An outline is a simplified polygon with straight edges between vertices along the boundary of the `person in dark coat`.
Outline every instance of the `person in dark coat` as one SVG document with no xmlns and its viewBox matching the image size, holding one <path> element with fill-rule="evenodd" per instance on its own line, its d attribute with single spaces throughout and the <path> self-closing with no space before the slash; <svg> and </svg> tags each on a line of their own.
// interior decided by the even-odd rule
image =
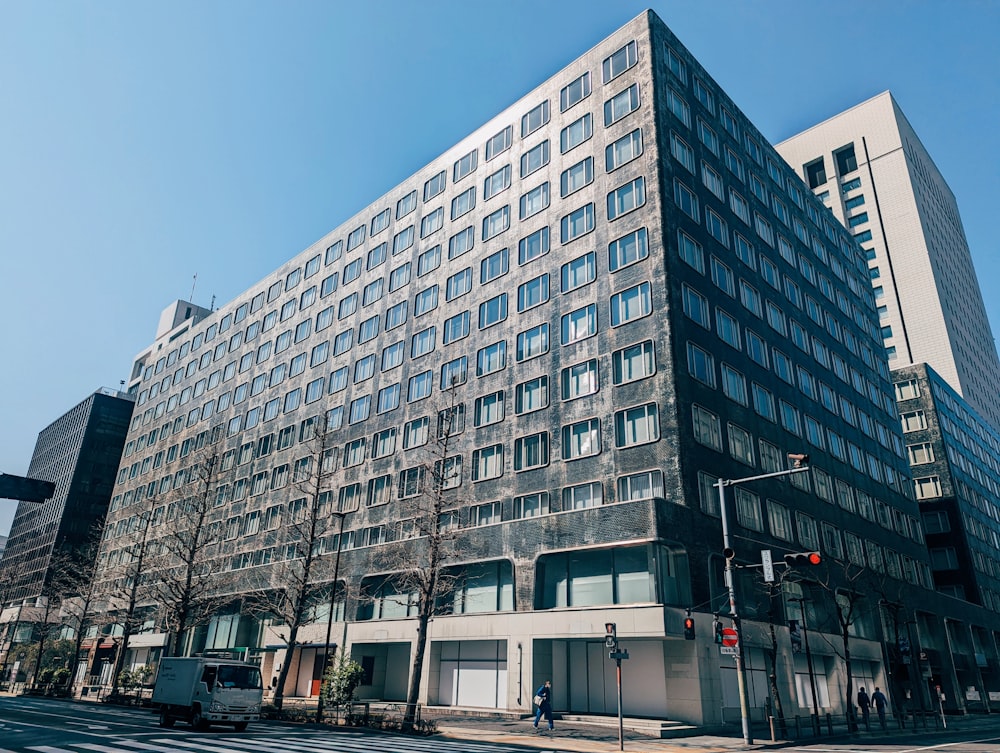
<svg viewBox="0 0 1000 753">
<path fill-rule="evenodd" d="M 548 730 L 554 730 L 551 700 L 551 681 L 546 680 L 543 685 L 538 688 L 535 695 L 540 701 L 537 706 L 537 710 L 534 722 L 534 729 L 539 730 L 539 722 L 544 715 L 548 725 Z"/>
<path fill-rule="evenodd" d="M 869 727 L 869 720 L 871 701 L 864 687 L 860 687 L 857 697 L 857 704 L 861 712 L 862 719 L 867 730 Z"/>
<path fill-rule="evenodd" d="M 872 704 L 875 706 L 879 719 L 880 724 L 883 730 L 886 730 L 886 714 L 887 698 L 878 687 L 876 687 L 871 697 Z"/>
</svg>

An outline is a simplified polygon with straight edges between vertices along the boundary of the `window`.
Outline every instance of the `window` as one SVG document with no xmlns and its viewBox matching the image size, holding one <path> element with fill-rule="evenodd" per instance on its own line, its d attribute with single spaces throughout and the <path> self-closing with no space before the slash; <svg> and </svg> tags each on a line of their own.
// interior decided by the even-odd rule
<svg viewBox="0 0 1000 753">
<path fill-rule="evenodd" d="M 523 116 L 521 122 L 521 135 L 523 139 L 549 122 L 549 101 L 545 100 Z"/>
<path fill-rule="evenodd" d="M 393 410 L 399 406 L 400 392 L 400 385 L 397 383 L 378 390 L 376 413 L 381 414 Z"/>
<path fill-rule="evenodd" d="M 695 173 L 695 160 L 693 151 L 690 146 L 679 137 L 675 132 L 671 131 L 671 139 L 670 146 L 672 156 L 691 173 Z"/>
<path fill-rule="evenodd" d="M 388 474 L 370 479 L 368 483 L 368 487 L 366 503 L 367 506 L 375 506 L 385 504 L 389 502 L 391 498 L 392 488 L 392 478 Z"/>
<path fill-rule="evenodd" d="M 615 412 L 615 429 L 616 447 L 621 448 L 653 442 L 659 440 L 659 431 L 658 412 L 656 403 L 649 403 Z"/>
<path fill-rule="evenodd" d="M 560 271 L 561 275 L 561 292 L 566 293 L 596 280 L 596 255 L 593 251 L 563 264 Z"/>
<path fill-rule="evenodd" d="M 523 220 L 529 218 L 542 211 L 549 206 L 550 200 L 549 183 L 546 182 L 530 190 L 521 196 L 519 202 L 520 219 Z"/>
<path fill-rule="evenodd" d="M 443 225 L 444 212 L 443 207 L 439 207 L 422 218 L 421 225 L 420 237 L 425 238 L 440 229 Z"/>
<path fill-rule="evenodd" d="M 423 190 L 423 199 L 425 202 L 444 191 L 446 183 L 446 174 L 444 170 L 437 174 L 425 182 Z"/>
<path fill-rule="evenodd" d="M 915 495 L 918 500 L 935 498 L 943 496 L 939 476 L 928 476 L 930 477 L 914 478 L 914 485 Z"/>
<path fill-rule="evenodd" d="M 420 254 L 417 260 L 417 273 L 418 277 L 423 276 L 438 268 L 441 262 L 441 247 L 438 245 Z"/>
<path fill-rule="evenodd" d="M 404 345 L 403 341 L 399 341 L 383 348 L 382 355 L 381 369 L 383 372 L 388 371 L 401 365 L 404 357 Z"/>
<path fill-rule="evenodd" d="M 473 482 L 491 479 L 500 477 L 503 472 L 503 444 L 498 444 L 474 450 L 472 454 L 472 478 Z"/>
<path fill-rule="evenodd" d="M 518 258 L 519 264 L 523 265 L 536 259 L 548 253 L 550 248 L 549 243 L 549 227 L 544 227 L 519 240 L 518 246 Z"/>
<path fill-rule="evenodd" d="M 613 272 L 648 257 L 647 233 L 645 228 L 641 228 L 609 243 L 609 269 Z M 695 243 L 688 238 L 691 244 Z"/>
<path fill-rule="evenodd" d="M 655 374 L 655 361 L 654 346 L 652 341 L 646 341 L 612 352 L 613 383 L 615 386 L 639 380 Z"/>
<path fill-rule="evenodd" d="M 921 393 L 918 381 L 914 378 L 895 384 L 895 393 L 897 401 L 901 401 L 918 398 Z"/>
<path fill-rule="evenodd" d="M 472 272 L 471 268 L 466 268 L 448 278 L 446 286 L 446 301 L 451 301 L 467 293 L 471 290 L 472 280 Z"/>
<path fill-rule="evenodd" d="M 695 441 L 720 452 L 722 448 L 721 428 L 718 416 L 699 405 L 692 405 L 693 430 Z"/>
<path fill-rule="evenodd" d="M 507 315 L 507 294 L 503 293 L 480 304 L 479 311 L 479 329 L 484 329 L 494 325 L 506 319 Z"/>
<path fill-rule="evenodd" d="M 396 436 L 396 428 L 392 427 L 383 431 L 379 432 L 374 435 L 372 440 L 371 455 L 372 459 L 376 459 L 389 456 L 393 454 L 395 450 Z"/>
<path fill-rule="evenodd" d="M 453 172 L 453 182 L 457 182 L 463 178 L 474 172 L 477 166 L 478 158 L 478 150 L 473 150 L 460 158 L 454 163 Z"/>
<path fill-rule="evenodd" d="M 563 346 L 595 335 L 598 329 L 597 311 L 596 304 L 590 304 L 561 317 L 561 342 Z"/>
<path fill-rule="evenodd" d="M 741 350 L 740 334 L 739 325 L 736 319 L 721 308 L 716 308 L 716 326 L 717 332 L 720 338 L 729 345 L 737 350 Z"/>
<path fill-rule="evenodd" d="M 385 331 L 387 332 L 400 326 L 406 322 L 408 309 L 408 301 L 405 300 L 391 307 L 386 311 L 385 326 Z"/>
<path fill-rule="evenodd" d="M 480 284 L 484 285 L 504 275 L 508 272 L 508 249 L 504 248 L 484 258 L 481 263 L 480 276 Z"/>
<path fill-rule="evenodd" d="M 593 204 L 587 204 L 565 216 L 561 220 L 561 243 L 566 244 L 592 231 L 595 223 Z"/>
<path fill-rule="evenodd" d="M 549 278 L 548 274 L 543 274 L 518 286 L 517 291 L 517 310 L 521 312 L 542 304 L 549 300 Z"/>
<path fill-rule="evenodd" d="M 434 285 L 416 294 L 414 304 L 414 317 L 423 315 L 436 308 L 438 304 L 438 286 Z"/>
<path fill-rule="evenodd" d="M 662 471 L 652 470 L 620 477 L 617 482 L 617 492 L 618 500 L 623 502 L 662 498 L 664 494 Z"/>
<path fill-rule="evenodd" d="M 695 322 L 707 329 L 711 329 L 711 322 L 708 303 L 707 299 L 696 290 L 685 283 L 682 286 L 682 301 L 684 313 Z"/>
<path fill-rule="evenodd" d="M 706 207 L 705 218 L 705 222 L 706 228 L 711 236 L 723 246 L 727 248 L 729 247 L 728 225 L 722 217 L 710 207 Z"/>
<path fill-rule="evenodd" d="M 425 445 L 428 441 L 429 429 L 429 418 L 425 416 L 410 421 L 405 424 L 403 428 L 403 449 L 406 450 Z"/>
<path fill-rule="evenodd" d="M 515 388 L 515 414 L 521 415 L 542 409 L 547 407 L 549 403 L 548 390 L 548 377 L 544 375 L 519 384 Z"/>
<path fill-rule="evenodd" d="M 547 465 L 549 461 L 549 439 L 547 431 L 518 438 L 514 440 L 514 471 L 518 472 Z"/>
<path fill-rule="evenodd" d="M 755 531 L 763 531 L 763 521 L 759 495 L 741 487 L 737 487 L 734 494 L 737 521 L 740 526 Z"/>
<path fill-rule="evenodd" d="M 715 374 L 714 357 L 701 347 L 689 341 L 687 344 L 687 351 L 688 371 L 691 376 L 711 388 L 715 388 Z"/>
<path fill-rule="evenodd" d="M 639 108 L 640 104 L 639 89 L 639 84 L 636 83 L 606 101 L 604 105 L 604 118 L 606 127 L 622 119 L 632 112 Z"/>
<path fill-rule="evenodd" d="M 560 186 L 561 196 L 565 197 L 590 184 L 594 180 L 593 165 L 593 157 L 587 157 L 583 161 L 579 162 L 563 171 L 560 178 Z"/>
<path fill-rule="evenodd" d="M 563 400 L 569 400 L 596 393 L 599 388 L 598 362 L 595 358 L 581 363 L 565 367 L 561 372 L 561 392 Z"/>
<path fill-rule="evenodd" d="M 591 114 L 587 113 L 579 119 L 562 129 L 560 136 L 560 144 L 561 152 L 565 153 L 569 151 L 590 139 L 593 133 L 593 120 Z"/>
<path fill-rule="evenodd" d="M 564 112 L 590 95 L 591 91 L 591 84 L 589 70 L 564 87 L 560 93 L 560 110 Z"/>
<path fill-rule="evenodd" d="M 474 408 L 474 424 L 477 428 L 500 422 L 504 419 L 504 393 L 503 390 L 478 397 L 475 401 Z"/>
<path fill-rule="evenodd" d="M 513 500 L 514 510 L 514 516 L 517 518 L 525 518 L 536 517 L 549 514 L 549 496 L 547 492 L 538 492 L 532 494 L 515 497 Z"/>
<path fill-rule="evenodd" d="M 919 430 L 926 429 L 927 425 L 925 415 L 921 409 L 917 411 L 907 412 L 900 414 L 903 432 L 906 433 Z"/>
<path fill-rule="evenodd" d="M 755 464 L 753 441 L 751 435 L 744 429 L 732 423 L 728 423 L 727 426 L 730 453 L 733 458 L 754 468 Z"/>
<path fill-rule="evenodd" d="M 690 127 L 691 123 L 690 118 L 690 109 L 686 101 L 672 88 L 668 86 L 667 97 L 668 106 L 670 110 L 686 127 Z"/>
<path fill-rule="evenodd" d="M 522 178 L 526 177 L 540 169 L 549 163 L 549 141 L 545 140 L 523 154 L 520 161 L 520 174 Z"/>
<path fill-rule="evenodd" d="M 504 369 L 506 365 L 506 341 L 502 340 L 477 350 L 477 377 L 481 377 L 500 370 Z"/>
<path fill-rule="evenodd" d="M 714 95 L 707 85 L 699 78 L 695 75 L 693 85 L 695 97 L 705 108 L 714 114 L 715 110 Z"/>
<path fill-rule="evenodd" d="M 721 175 L 713 168 L 704 161 L 702 161 L 701 165 L 702 183 L 719 199 L 724 201 L 724 186 Z"/>
<path fill-rule="evenodd" d="M 467 310 L 445 320 L 443 327 L 443 344 L 447 345 L 468 336 L 470 331 L 470 314 Z"/>
<path fill-rule="evenodd" d="M 599 454 L 601 450 L 600 439 L 600 422 L 598 418 L 592 418 L 562 427 L 561 456 L 563 460 L 572 460 Z"/>
<path fill-rule="evenodd" d="M 719 140 L 717 135 L 713 129 L 709 126 L 700 118 L 698 118 L 698 134 L 701 141 L 714 155 L 719 156 Z"/>
<path fill-rule="evenodd" d="M 613 220 L 645 204 L 645 185 L 643 177 L 639 177 L 609 193 L 607 197 L 607 205 L 608 219 Z"/>
<path fill-rule="evenodd" d="M 451 219 L 455 220 L 471 211 L 475 207 L 476 191 L 475 187 L 473 186 L 458 195 L 452 199 L 451 208 Z"/>
<path fill-rule="evenodd" d="M 510 187 L 511 181 L 511 165 L 506 165 L 501 168 L 486 178 L 484 184 L 484 200 L 487 200 L 500 193 Z"/>
<path fill-rule="evenodd" d="M 610 172 L 635 159 L 641 155 L 643 150 L 642 131 L 638 128 L 615 141 L 606 148 L 606 171 Z"/>
<path fill-rule="evenodd" d="M 746 382 L 745 378 L 743 374 L 726 363 L 721 364 L 722 384 L 724 394 L 731 399 L 743 405 L 748 405 Z"/>
<path fill-rule="evenodd" d="M 635 65 L 637 61 L 637 43 L 633 40 L 604 60 L 602 64 L 602 69 L 603 83 L 607 83 L 622 73 Z"/>
<path fill-rule="evenodd" d="M 421 493 L 423 478 L 423 467 L 414 467 L 402 470 L 399 474 L 398 491 L 398 496 L 400 499 L 417 496 Z"/>
<path fill-rule="evenodd" d="M 696 195 L 685 185 L 675 178 L 674 183 L 674 200 L 678 207 L 693 220 L 697 223 L 699 219 L 699 205 Z"/>
<path fill-rule="evenodd" d="M 651 288 L 650 283 L 644 282 L 612 296 L 610 305 L 611 313 L 611 326 L 615 327 L 633 320 L 647 316 L 651 313 Z"/>
<path fill-rule="evenodd" d="M 409 379 L 408 388 L 408 394 L 407 398 L 408 402 L 414 402 L 426 398 L 431 394 L 433 378 L 433 372 L 429 370 L 413 376 Z"/>
<path fill-rule="evenodd" d="M 485 155 L 486 161 L 490 161 L 499 154 L 509 149 L 512 144 L 512 126 L 508 126 L 487 141 Z"/>
<path fill-rule="evenodd" d="M 483 242 L 496 236 L 505 231 L 509 228 L 510 216 L 510 210 L 509 205 L 505 205 L 483 219 L 482 236 Z"/>
<path fill-rule="evenodd" d="M 417 195 L 416 191 L 412 191 L 397 202 L 396 209 L 396 218 L 397 220 L 407 215 L 415 210 L 417 203 Z M 329 258 L 326 261 L 327 265 L 331 261 Z M 329 256 L 329 248 L 328 250 L 328 258 Z"/>
<path fill-rule="evenodd" d="M 414 334 L 411 339 L 411 358 L 417 358 L 427 354 L 434 350 L 436 341 L 436 328 L 431 326 Z M 372 355 L 367 358 L 374 358 Z"/>
</svg>

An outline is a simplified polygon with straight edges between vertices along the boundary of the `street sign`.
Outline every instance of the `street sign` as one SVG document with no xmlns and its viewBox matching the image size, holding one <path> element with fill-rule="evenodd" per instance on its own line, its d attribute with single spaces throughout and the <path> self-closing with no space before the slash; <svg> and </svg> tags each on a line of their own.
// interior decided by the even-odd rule
<svg viewBox="0 0 1000 753">
<path fill-rule="evenodd" d="M 625 660 L 629 659 L 629 654 L 627 649 L 622 650 L 618 650 L 609 652 L 609 659 L 620 660 Z"/>
<path fill-rule="evenodd" d="M 764 578 L 765 582 L 771 583 L 775 581 L 775 575 L 773 565 L 771 550 L 761 550 L 761 559 Z"/>
<path fill-rule="evenodd" d="M 736 630 L 732 628 L 723 628 L 722 633 L 722 647 L 736 647 L 738 644 L 738 636 Z"/>
<path fill-rule="evenodd" d="M 738 648 L 734 646 L 723 646 L 725 645 L 719 647 L 720 653 L 722 655 L 730 655 L 734 656 L 738 654 Z"/>
</svg>

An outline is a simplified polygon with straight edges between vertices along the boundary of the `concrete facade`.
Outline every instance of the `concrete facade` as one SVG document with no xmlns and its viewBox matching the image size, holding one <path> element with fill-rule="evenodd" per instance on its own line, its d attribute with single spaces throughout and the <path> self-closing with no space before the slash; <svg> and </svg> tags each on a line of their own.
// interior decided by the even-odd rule
<svg viewBox="0 0 1000 753">
<path fill-rule="evenodd" d="M 927 363 L 995 427 L 1000 427 L 1000 363 L 955 197 L 889 91 L 883 93 L 776 145 L 777 150 L 810 185 L 843 224 L 851 228 L 866 250 L 880 313 L 880 322 L 893 369 L 915 363 Z"/>
<path fill-rule="evenodd" d="M 403 701 L 414 643 L 414 613 L 378 590 L 392 563 L 421 557 L 423 542 L 408 535 L 407 471 L 427 462 L 445 385 L 452 384 L 465 421 L 448 455 L 460 458 L 452 510 L 461 545 L 450 565 L 476 577 L 432 622 L 421 703 L 527 712 L 539 683 L 554 680 L 556 710 L 609 714 L 612 687 L 602 632 L 610 620 L 633 655 L 624 712 L 711 725 L 739 719 L 734 664 L 712 644 L 713 613 L 726 612 L 719 504 L 713 482 L 784 470 L 787 453 L 809 452 L 813 471 L 727 491 L 740 564 L 759 563 L 760 551 L 820 550 L 835 570 L 867 571 L 900 601 L 933 607 L 932 581 L 864 257 L 852 236 L 835 221 L 660 20 L 650 12 L 635 19 L 249 290 L 196 323 L 162 333 L 136 360 L 129 389 L 138 399 L 113 498 L 101 566 L 108 579 L 130 546 L 130 520 L 152 520 L 185 493 L 193 446 L 214 445 L 235 460 L 221 479 L 213 521 L 233 532 L 213 547 L 214 561 L 231 576 L 272 570 L 286 550 L 291 492 L 286 479 L 304 429 L 322 411 L 339 433 L 335 493 L 346 516 L 344 538 L 325 541 L 327 563 L 340 551 L 347 605 L 338 607 L 333 636 L 367 671 L 360 697 Z M 272 678 L 282 662 L 293 662 L 285 693 L 308 696 L 315 691 L 326 620 L 317 617 L 290 652 L 275 627 L 239 614 L 240 590 L 233 589 L 233 608 L 190 641 L 193 647 L 244 650 Z M 761 588 L 749 566 L 739 573 L 753 715 L 764 714 L 769 634 Z M 810 713 L 805 657 L 792 651 L 785 620 L 801 617 L 801 604 L 778 598 L 779 680 L 787 714 Z M 853 629 L 854 680 L 887 686 L 884 625 L 874 605 Z M 813 650 L 820 706 L 840 713 L 847 679 L 830 636 Z M 810 626 L 834 633 L 834 599 L 815 582 L 789 584 L 784 597 L 804 597 Z M 688 608 L 696 614 L 698 640 L 685 642 L 681 623 Z M 914 699 L 925 697 L 917 673 L 908 676 Z"/>
</svg>

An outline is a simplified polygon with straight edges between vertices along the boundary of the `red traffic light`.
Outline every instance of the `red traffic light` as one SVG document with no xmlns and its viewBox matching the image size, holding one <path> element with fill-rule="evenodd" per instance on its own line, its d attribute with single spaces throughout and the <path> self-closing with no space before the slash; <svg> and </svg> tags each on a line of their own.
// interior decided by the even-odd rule
<svg viewBox="0 0 1000 753">
<path fill-rule="evenodd" d="M 814 551 L 810 552 L 802 552 L 783 555 L 786 565 L 791 566 L 815 566 L 821 564 L 821 556 L 819 552 Z"/>
<path fill-rule="evenodd" d="M 686 617 L 683 622 L 684 630 L 684 638 L 687 640 L 695 640 L 695 625 L 694 618 L 690 617 Z"/>
</svg>

